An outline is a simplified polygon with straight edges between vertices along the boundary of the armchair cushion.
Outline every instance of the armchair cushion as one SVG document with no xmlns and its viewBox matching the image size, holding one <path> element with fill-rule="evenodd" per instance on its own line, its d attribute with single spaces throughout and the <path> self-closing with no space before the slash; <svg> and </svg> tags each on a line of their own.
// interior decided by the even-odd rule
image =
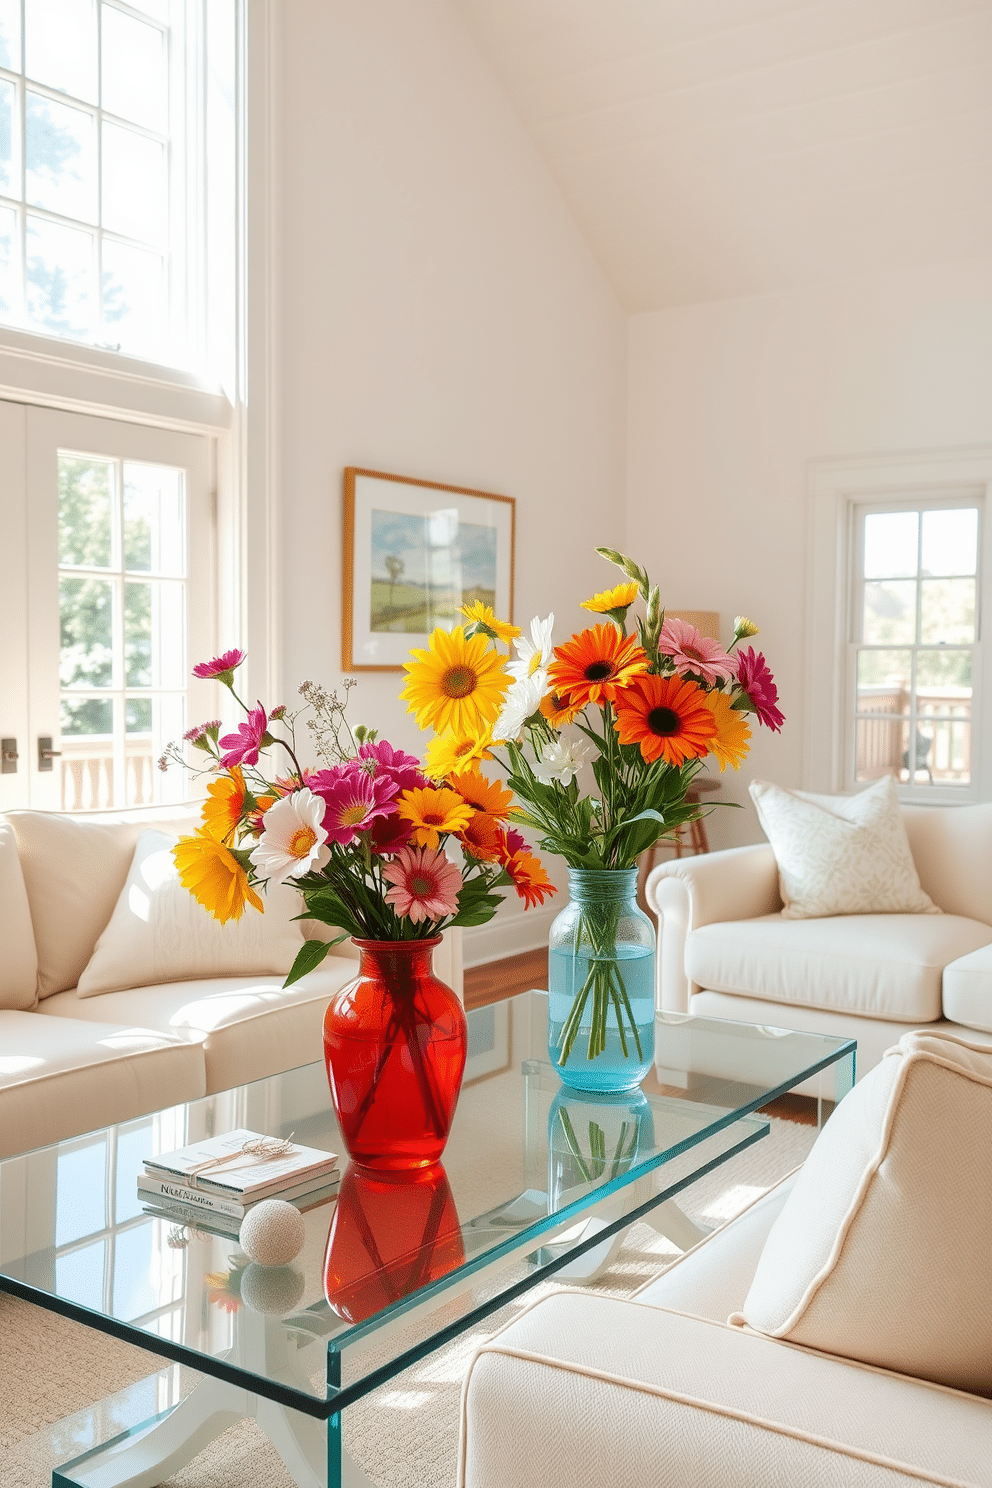
<svg viewBox="0 0 992 1488">
<path fill-rule="evenodd" d="M 992 1395 L 992 1288 L 989 1284 L 992 1187 L 988 1181 L 992 1133 L 992 1055 L 986 1048 L 946 1036 L 915 1032 L 907 1034 L 838 1106 L 817 1141 L 768 1237 L 741 1313 L 730 1320 L 773 1336 L 982 1395 Z"/>
<path fill-rule="evenodd" d="M 992 926 L 954 916 L 904 915 L 836 916 L 815 920 L 791 921 L 778 913 L 754 919 L 706 925 L 688 935 L 684 966 L 692 982 L 699 987 L 806 1007 L 833 1009 L 905 1023 L 929 1022 L 941 1017 L 942 970 L 951 962 L 992 943 Z"/>
<path fill-rule="evenodd" d="M 892 776 L 888 776 L 856 795 L 828 797 L 789 791 L 758 780 L 749 787 L 763 828 L 776 854 L 785 917 L 800 919 L 837 915 L 941 913 L 922 888 L 910 848 Z"/>
<path fill-rule="evenodd" d="M 945 1017 L 968 1028 L 992 1033 L 992 944 L 960 957 L 945 969 L 943 980 L 943 1005 Z"/>
</svg>

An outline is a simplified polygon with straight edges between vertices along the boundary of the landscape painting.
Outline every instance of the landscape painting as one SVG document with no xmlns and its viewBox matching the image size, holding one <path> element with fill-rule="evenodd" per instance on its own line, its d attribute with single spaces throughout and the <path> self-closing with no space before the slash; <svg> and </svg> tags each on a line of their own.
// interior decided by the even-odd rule
<svg viewBox="0 0 992 1488">
<path fill-rule="evenodd" d="M 464 621 L 460 608 L 479 600 L 502 618 L 512 619 L 513 542 L 515 504 L 513 498 L 354 468 L 345 471 L 343 664 L 346 670 L 397 670 L 409 656 L 410 647 L 424 645 L 434 628 L 452 629 Z"/>
</svg>

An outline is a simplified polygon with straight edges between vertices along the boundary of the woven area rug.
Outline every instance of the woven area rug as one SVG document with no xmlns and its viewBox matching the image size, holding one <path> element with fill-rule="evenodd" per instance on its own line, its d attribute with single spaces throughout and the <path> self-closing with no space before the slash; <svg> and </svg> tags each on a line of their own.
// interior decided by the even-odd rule
<svg viewBox="0 0 992 1488">
<path fill-rule="evenodd" d="M 0 1488 L 49 1488 L 51 1468 L 82 1450 L 93 1421 L 88 1407 L 110 1396 L 116 1429 L 147 1417 L 155 1408 L 155 1380 L 149 1378 L 150 1356 L 138 1349 L 0 1293 Z M 344 1413 L 345 1446 L 377 1488 L 451 1488 L 455 1479 L 460 1384 L 469 1358 L 479 1344 L 535 1299 L 557 1289 L 548 1281 L 486 1320 L 484 1331 L 475 1331 L 400 1376 Z M 803 1159 L 817 1134 L 812 1127 L 774 1119 L 770 1136 L 689 1188 L 679 1201 L 691 1217 L 709 1225 L 722 1224 Z M 292 1480 L 272 1447 L 253 1422 L 242 1422 L 214 1441 L 190 1464 L 166 1482 L 171 1488 L 293 1488 Z M 589 1288 L 605 1295 L 626 1296 L 669 1265 L 679 1254 L 674 1246 L 643 1222 L 633 1225 L 615 1262 Z M 183 1371 L 183 1392 L 195 1386 L 197 1375 Z"/>
</svg>

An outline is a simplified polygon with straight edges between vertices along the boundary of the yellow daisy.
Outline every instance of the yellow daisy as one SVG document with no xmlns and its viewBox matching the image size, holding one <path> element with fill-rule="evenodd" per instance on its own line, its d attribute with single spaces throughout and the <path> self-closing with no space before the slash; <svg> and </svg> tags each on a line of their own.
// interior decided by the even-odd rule
<svg viewBox="0 0 992 1488">
<path fill-rule="evenodd" d="M 618 585 L 611 589 L 596 594 L 592 599 L 582 602 L 581 607 L 593 612 L 606 614 L 614 610 L 626 609 L 633 603 L 639 592 L 637 583 L 630 582 Z"/>
<path fill-rule="evenodd" d="M 438 847 L 440 834 L 457 832 L 468 825 L 474 813 L 461 795 L 450 789 L 415 788 L 404 792 L 398 797 L 397 812 L 400 817 L 413 825 L 413 840 L 416 845 L 434 848 Z"/>
<path fill-rule="evenodd" d="M 475 624 L 480 625 L 493 632 L 497 638 L 508 643 L 521 634 L 520 628 L 498 619 L 492 608 L 481 601 L 476 601 L 469 605 L 461 606 L 460 612 Z"/>
<path fill-rule="evenodd" d="M 489 645 L 489 638 L 482 633 L 467 639 L 463 628 L 458 626 L 450 633 L 438 627 L 429 638 L 428 649 L 412 649 L 413 660 L 403 665 L 409 676 L 399 696 L 408 702 L 408 711 L 415 713 L 420 728 L 432 727 L 440 733 L 450 730 L 462 735 L 481 733 L 485 726 L 493 724 L 501 709 L 503 697 L 510 684 L 503 657 Z"/>
<path fill-rule="evenodd" d="M 206 827 L 200 827 L 194 836 L 181 837 L 172 852 L 179 874 L 180 882 L 203 907 L 222 923 L 240 919 L 247 903 L 260 912 L 264 910 L 263 902 L 250 886 L 246 872 L 229 851 Z"/>
<path fill-rule="evenodd" d="M 714 690 L 705 695 L 705 704 L 712 714 L 717 728 L 716 735 L 708 741 L 709 749 L 718 761 L 721 773 L 729 763 L 736 771 L 748 752 L 748 741 L 751 737 L 751 731 L 743 713 L 733 708 L 730 698 L 725 692 Z"/>
<path fill-rule="evenodd" d="M 492 737 L 490 728 L 486 728 L 482 734 L 477 736 L 472 734 L 462 735 L 452 732 L 436 735 L 427 746 L 423 771 L 429 777 L 436 780 L 442 780 L 452 773 L 484 760 L 492 760 Z"/>
</svg>

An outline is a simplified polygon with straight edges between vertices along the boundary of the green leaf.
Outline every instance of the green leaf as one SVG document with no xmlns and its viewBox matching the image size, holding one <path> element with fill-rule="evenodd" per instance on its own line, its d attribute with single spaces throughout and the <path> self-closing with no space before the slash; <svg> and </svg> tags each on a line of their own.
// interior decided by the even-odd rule
<svg viewBox="0 0 992 1488">
<path fill-rule="evenodd" d="M 284 983 L 284 988 L 288 987 L 319 966 L 331 949 L 331 943 L 317 940 L 305 941 L 297 954 L 292 967 Z"/>
</svg>

